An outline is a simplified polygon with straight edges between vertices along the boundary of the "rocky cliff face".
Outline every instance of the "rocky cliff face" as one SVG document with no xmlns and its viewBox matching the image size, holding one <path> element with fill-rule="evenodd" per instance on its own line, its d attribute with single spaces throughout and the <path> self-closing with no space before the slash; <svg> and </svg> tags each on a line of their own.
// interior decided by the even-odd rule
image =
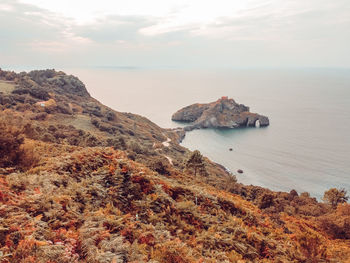
<svg viewBox="0 0 350 263">
<path fill-rule="evenodd" d="M 269 121 L 268 117 L 254 113 L 249 112 L 249 107 L 237 103 L 232 99 L 223 96 L 222 98 L 214 102 L 206 104 L 194 104 L 181 109 L 172 115 L 172 120 L 175 121 L 190 122 L 190 125 L 185 128 L 186 131 L 203 128 L 227 128 L 267 126 L 269 125 Z"/>
</svg>

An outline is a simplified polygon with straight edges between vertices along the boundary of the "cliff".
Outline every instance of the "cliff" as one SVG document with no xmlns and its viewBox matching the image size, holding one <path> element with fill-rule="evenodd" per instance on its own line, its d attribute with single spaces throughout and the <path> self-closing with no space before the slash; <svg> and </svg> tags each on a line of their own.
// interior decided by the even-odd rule
<svg viewBox="0 0 350 263">
<path fill-rule="evenodd" d="M 295 190 L 289 193 L 275 192 L 259 187 L 241 185 L 220 166 L 205 158 L 200 165 L 206 171 L 195 175 L 184 163 L 191 159 L 191 152 L 177 143 L 180 131 L 163 129 L 142 116 L 114 111 L 92 98 L 82 83 L 75 77 L 51 70 L 17 74 L 0 70 L 0 263 L 36 262 L 41 263 L 81 263 L 85 262 L 102 263 L 147 262 L 152 263 L 235 262 L 349 262 L 350 255 L 349 204 L 341 204 L 335 209 L 310 197 L 305 193 L 299 195 Z"/>
<path fill-rule="evenodd" d="M 194 104 L 181 109 L 172 115 L 172 120 L 175 121 L 188 122 L 191 124 L 184 129 L 189 130 L 204 128 L 226 128 L 249 127 L 254 127 L 258 126 L 262 127 L 270 125 L 268 117 L 254 113 L 249 113 L 249 107 L 245 106 L 246 105 L 236 103 L 233 99 L 229 99 L 226 97 L 222 97 L 222 98 L 214 102 L 206 104 Z"/>
</svg>

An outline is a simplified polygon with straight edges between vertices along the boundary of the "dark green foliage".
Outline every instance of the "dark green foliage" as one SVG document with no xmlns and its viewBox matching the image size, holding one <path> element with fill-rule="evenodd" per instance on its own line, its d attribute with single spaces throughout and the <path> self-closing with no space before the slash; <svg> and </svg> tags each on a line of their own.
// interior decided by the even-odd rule
<svg viewBox="0 0 350 263">
<path fill-rule="evenodd" d="M 170 175 L 169 169 L 169 165 L 168 162 L 160 158 L 157 158 L 151 163 L 150 168 L 153 170 L 162 175 Z"/>
<path fill-rule="evenodd" d="M 120 137 L 116 139 L 107 139 L 107 145 L 113 147 L 114 149 L 125 150 L 127 147 L 125 140 L 123 137 Z"/>
<path fill-rule="evenodd" d="M 118 129 L 107 122 L 101 121 L 100 122 L 98 118 L 92 118 L 91 121 L 92 124 L 101 131 L 106 132 L 113 135 L 116 133 L 117 130 Z"/>
<path fill-rule="evenodd" d="M 101 107 L 93 103 L 87 103 L 84 105 L 84 109 L 83 113 L 89 114 L 91 116 L 99 117 L 99 118 L 103 117 L 103 115 L 101 111 Z"/>
<path fill-rule="evenodd" d="M 138 144 L 140 143 L 135 142 L 131 142 L 129 146 L 130 149 L 134 152 L 138 154 L 142 154 L 144 151 L 140 145 Z"/>
<path fill-rule="evenodd" d="M 114 112 L 110 111 L 108 113 L 107 111 L 106 117 L 108 121 L 114 121 L 116 118 L 116 116 Z"/>
<path fill-rule="evenodd" d="M 25 94 L 29 94 L 35 98 L 37 98 L 41 100 L 47 100 L 51 97 L 50 96 L 47 91 L 42 88 L 36 87 L 32 87 L 27 89 L 25 88 L 19 88 L 15 89 L 12 93 L 14 94 L 18 94 L 20 95 Z"/>
<path fill-rule="evenodd" d="M 99 128 L 100 124 L 99 120 L 97 118 L 93 118 L 92 117 L 91 122 L 96 128 Z"/>
<path fill-rule="evenodd" d="M 266 193 L 262 195 L 259 201 L 258 206 L 260 209 L 264 209 L 269 207 L 273 205 L 274 203 L 274 198 L 275 198 L 273 194 L 269 193 Z"/>
<path fill-rule="evenodd" d="M 45 70 L 34 70 L 28 73 L 28 74 L 32 80 L 39 84 L 44 84 L 47 79 L 52 78 L 57 74 L 55 70 L 53 69 L 49 69 Z"/>
<path fill-rule="evenodd" d="M 186 163 L 186 168 L 191 171 L 192 171 L 195 177 L 197 174 L 198 173 L 201 175 L 207 175 L 207 171 L 206 170 L 205 165 L 202 154 L 197 150 L 195 150 L 189 158 L 187 162 Z"/>
<path fill-rule="evenodd" d="M 289 199 L 291 200 L 295 199 L 294 198 L 299 196 L 296 190 L 292 189 L 289 194 Z"/>
</svg>

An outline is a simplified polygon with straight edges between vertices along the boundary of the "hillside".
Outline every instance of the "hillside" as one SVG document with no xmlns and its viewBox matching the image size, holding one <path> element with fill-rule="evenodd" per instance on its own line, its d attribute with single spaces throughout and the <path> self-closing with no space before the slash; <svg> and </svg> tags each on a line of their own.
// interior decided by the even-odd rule
<svg viewBox="0 0 350 263">
<path fill-rule="evenodd" d="M 184 160 L 191 154 L 186 148 L 182 147 L 177 143 L 184 135 L 183 130 L 171 130 L 161 128 L 144 117 L 134 114 L 117 112 L 105 106 L 90 96 L 83 83 L 75 77 L 51 70 L 39 70 L 26 73 L 19 73 L 0 71 L 0 109 L 9 112 L 15 112 L 22 116 L 21 124 L 26 123 L 26 136 L 31 139 L 54 143 L 62 143 L 77 146 L 88 147 L 102 146 L 113 147 L 127 151 L 130 159 L 142 162 L 148 165 L 157 158 L 166 163 L 171 159 L 174 166 L 182 169 Z M 228 176 L 224 168 L 207 160 L 207 165 L 215 176 Z"/>
<path fill-rule="evenodd" d="M 320 202 L 306 194 L 274 192 L 264 188 L 239 184 L 223 167 L 204 158 L 205 173 L 194 174 L 186 164 L 192 153 L 177 143 L 183 135 L 180 131 L 163 129 L 142 116 L 114 111 L 92 98 L 83 84 L 75 77 L 51 70 L 45 70 L 26 73 L 0 72 L 0 262 L 41 262 L 45 263 L 86 262 L 106 263 L 129 262 L 350 262 L 350 205 L 346 203 L 334 207 Z"/>
</svg>

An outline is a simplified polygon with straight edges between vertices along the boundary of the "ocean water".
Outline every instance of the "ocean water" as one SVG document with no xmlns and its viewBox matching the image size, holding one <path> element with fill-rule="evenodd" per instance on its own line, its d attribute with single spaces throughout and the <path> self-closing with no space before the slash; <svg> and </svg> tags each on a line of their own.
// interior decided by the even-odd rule
<svg viewBox="0 0 350 263">
<path fill-rule="evenodd" d="M 112 108 L 119 111 L 136 113 L 147 117 L 164 128 L 177 127 L 182 125 L 171 121 L 171 115 L 180 108 L 198 102 L 204 103 L 216 100 L 222 96 L 227 96 L 250 107 L 250 111 L 266 115 L 270 118 L 270 126 L 266 128 L 249 128 L 229 130 L 197 130 L 187 133 L 182 145 L 192 150 L 197 149 L 213 160 L 225 166 L 234 173 L 239 169 L 243 170 L 244 174 L 236 174 L 241 183 L 257 185 L 280 191 L 289 191 L 294 188 L 300 193 L 305 191 L 318 198 L 323 196 L 324 191 L 332 187 L 343 187 L 350 192 L 350 70 L 323 69 L 285 70 L 169 70 L 154 70 L 101 68 L 99 69 L 65 69 L 69 73 L 78 76 L 86 85 L 91 95 Z"/>
</svg>

